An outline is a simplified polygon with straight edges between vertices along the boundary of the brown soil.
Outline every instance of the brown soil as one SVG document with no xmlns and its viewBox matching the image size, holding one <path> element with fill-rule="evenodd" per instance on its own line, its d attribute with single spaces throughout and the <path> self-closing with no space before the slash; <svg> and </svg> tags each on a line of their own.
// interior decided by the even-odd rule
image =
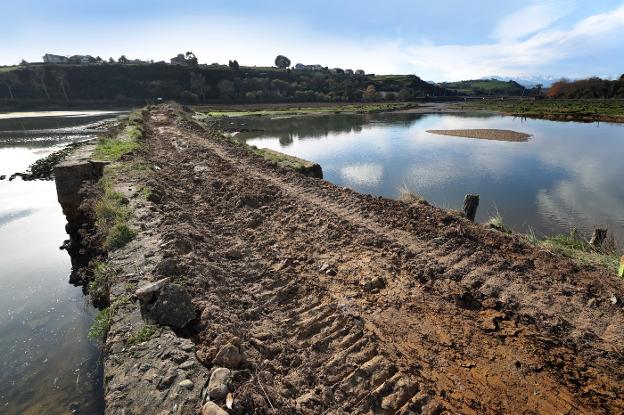
<svg viewBox="0 0 624 415">
<path fill-rule="evenodd" d="M 456 129 L 454 130 L 427 130 L 428 133 L 442 135 L 464 137 L 490 140 L 503 141 L 526 142 L 531 135 L 511 130 L 491 129 Z"/>
<path fill-rule="evenodd" d="M 622 413 L 624 409 L 624 311 L 621 300 L 624 295 L 624 283 L 605 270 L 577 266 L 571 261 L 527 245 L 518 236 L 509 236 L 466 221 L 456 214 L 419 202 L 411 204 L 360 194 L 277 167 L 213 132 L 176 117 L 176 108 L 161 106 L 147 114 L 146 146 L 137 157 L 161 168 L 147 173 L 152 185 L 164 195 L 157 209 L 163 222 L 157 231 L 163 238 L 163 255 L 174 257 L 202 315 L 196 331 L 197 357 L 209 367 L 220 345 L 239 337 L 245 358 L 244 369 L 234 392 L 234 413 L 313 414 L 559 414 Z M 614 294 L 619 300 L 614 306 L 609 299 Z"/>
</svg>

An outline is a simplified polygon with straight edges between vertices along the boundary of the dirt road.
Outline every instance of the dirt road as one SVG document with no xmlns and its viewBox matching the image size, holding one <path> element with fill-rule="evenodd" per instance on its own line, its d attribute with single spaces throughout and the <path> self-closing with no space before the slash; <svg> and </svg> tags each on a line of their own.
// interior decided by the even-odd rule
<svg viewBox="0 0 624 415">
<path fill-rule="evenodd" d="M 605 271 L 575 265 L 570 261 L 527 245 L 518 238 L 472 224 L 456 215 L 420 202 L 411 204 L 363 195 L 274 166 L 215 133 L 176 118 L 175 108 L 162 106 L 148 113 L 145 147 L 137 157 L 161 168 L 148 173 L 151 185 L 164 194 L 160 207 L 162 225 L 156 230 L 166 242 L 163 250 L 178 261 L 178 268 L 202 313 L 194 335 L 199 360 L 210 366 L 220 344 L 233 339 L 240 342 L 248 375 L 236 384 L 233 413 L 318 414 L 440 414 L 579 414 L 624 412 L 624 283 Z"/>
</svg>

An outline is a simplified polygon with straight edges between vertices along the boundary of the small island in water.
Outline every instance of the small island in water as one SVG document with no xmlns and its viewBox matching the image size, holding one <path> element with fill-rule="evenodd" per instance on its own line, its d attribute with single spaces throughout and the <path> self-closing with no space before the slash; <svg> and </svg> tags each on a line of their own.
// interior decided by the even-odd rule
<svg viewBox="0 0 624 415">
<path fill-rule="evenodd" d="M 529 134 L 523 133 L 511 130 L 495 129 L 451 129 L 449 130 L 427 130 L 428 133 L 443 135 L 473 138 L 489 140 L 504 141 L 526 142 L 532 136 Z"/>
</svg>

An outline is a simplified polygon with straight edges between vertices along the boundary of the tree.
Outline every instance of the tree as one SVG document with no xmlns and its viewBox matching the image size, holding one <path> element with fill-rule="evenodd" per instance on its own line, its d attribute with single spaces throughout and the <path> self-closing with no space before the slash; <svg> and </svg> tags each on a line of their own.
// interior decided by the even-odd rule
<svg viewBox="0 0 624 415">
<path fill-rule="evenodd" d="M 228 64 L 229 67 L 233 70 L 238 71 L 240 67 L 238 62 L 235 60 L 230 60 Z"/>
<path fill-rule="evenodd" d="M 363 94 L 363 99 L 367 101 L 375 101 L 377 98 L 378 94 L 377 94 L 375 86 L 371 84 L 366 89 Z"/>
<path fill-rule="evenodd" d="M 198 66 L 198 60 L 196 56 L 193 52 L 189 51 L 187 53 L 186 51 L 185 57 L 189 65 L 189 66 L 193 67 L 193 68 Z"/>
<path fill-rule="evenodd" d="M 21 60 L 19 65 L 21 66 L 25 66 L 29 64 L 28 63 L 25 59 L 23 59 Z"/>
<path fill-rule="evenodd" d="M 126 64 L 128 63 L 128 59 L 124 56 L 126 55 L 122 55 L 118 60 L 118 63 L 122 64 Z"/>
<path fill-rule="evenodd" d="M 111 57 L 110 56 L 108 62 L 112 64 L 116 63 L 116 61 Z"/>
<path fill-rule="evenodd" d="M 284 69 L 290 67 L 291 63 L 290 58 L 289 60 L 286 56 L 280 55 L 278 55 L 275 59 L 275 65 L 279 68 Z"/>
<path fill-rule="evenodd" d="M 535 86 L 537 95 L 540 96 L 542 95 L 542 90 L 543 86 L 542 84 L 538 84 Z"/>
<path fill-rule="evenodd" d="M 99 64 L 103 63 L 103 59 L 99 56 L 98 55 L 95 59 L 96 63 L 100 63 Z"/>
</svg>

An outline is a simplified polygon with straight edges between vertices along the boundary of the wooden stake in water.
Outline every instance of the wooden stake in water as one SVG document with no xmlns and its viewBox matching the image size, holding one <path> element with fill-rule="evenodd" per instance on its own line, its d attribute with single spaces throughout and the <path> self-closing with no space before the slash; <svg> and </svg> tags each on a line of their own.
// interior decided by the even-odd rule
<svg viewBox="0 0 624 415">
<path fill-rule="evenodd" d="M 464 214 L 469 221 L 474 221 L 479 203 L 479 195 L 469 194 L 465 196 L 463 207 Z"/>
<path fill-rule="evenodd" d="M 593 246 L 598 247 L 602 246 L 602 245 L 605 240 L 607 236 L 607 229 L 604 229 L 596 228 L 593 232 L 592 236 L 589 243 Z"/>
</svg>

